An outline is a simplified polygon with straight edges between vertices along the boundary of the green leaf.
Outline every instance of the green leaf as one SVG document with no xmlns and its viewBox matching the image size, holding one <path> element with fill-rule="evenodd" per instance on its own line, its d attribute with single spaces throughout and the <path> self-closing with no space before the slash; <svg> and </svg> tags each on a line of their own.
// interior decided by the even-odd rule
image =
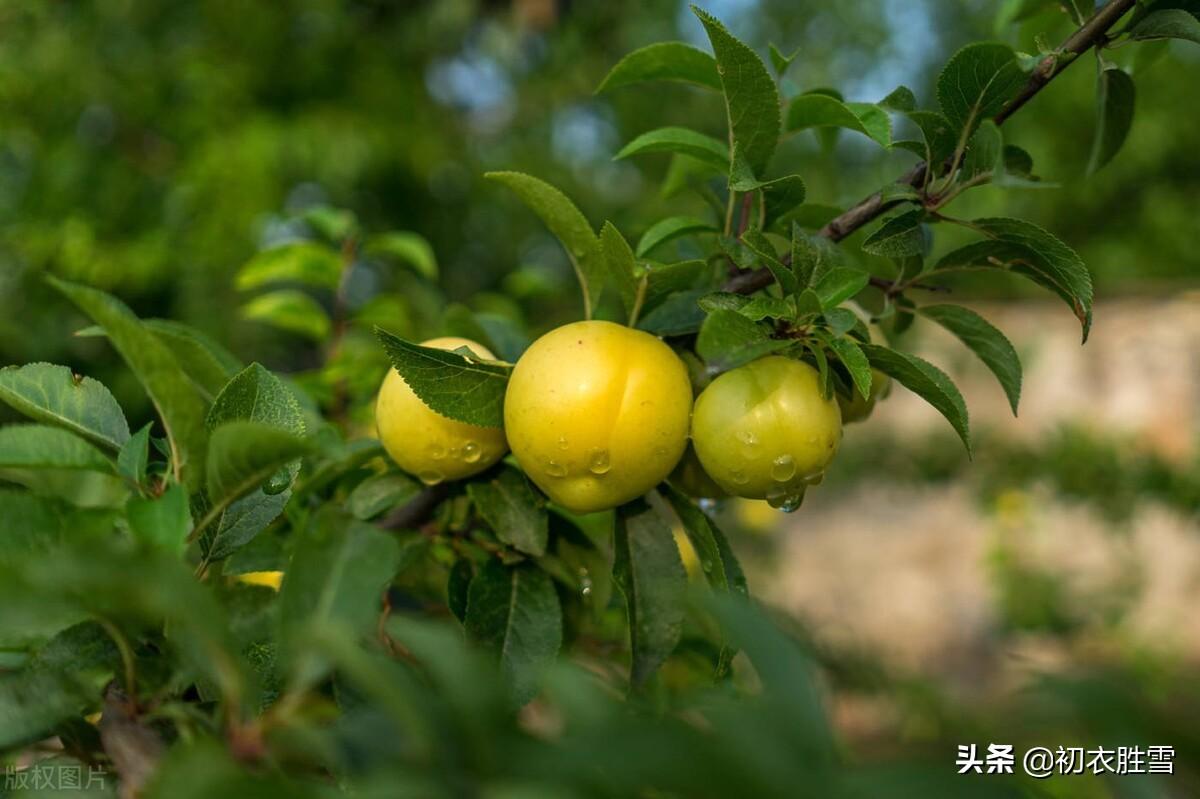
<svg viewBox="0 0 1200 799">
<path fill-rule="evenodd" d="M 862 270 L 846 267 L 835 267 L 824 274 L 813 288 L 820 301 L 822 310 L 828 310 L 836 307 L 841 303 L 857 294 L 869 284 L 870 274 Z"/>
<path fill-rule="evenodd" d="M 0 427 L 0 469 L 53 469 L 86 470 L 113 473 L 113 465 L 101 451 L 84 439 L 65 429 L 37 424 L 15 424 Z"/>
<path fill-rule="evenodd" d="M 585 317 L 590 319 L 592 310 L 604 284 L 605 265 L 598 238 L 585 217 L 566 195 L 550 184 L 528 175 L 516 172 L 488 172 L 484 177 L 501 183 L 511 189 L 536 214 L 563 245 L 579 279 L 583 294 Z"/>
<path fill-rule="evenodd" d="M 646 153 L 668 152 L 686 155 L 706 163 L 722 171 L 729 169 L 730 157 L 729 149 L 726 144 L 712 137 L 684 127 L 663 127 L 643 133 L 631 141 L 614 156 L 614 161 Z"/>
<path fill-rule="evenodd" d="M 687 578 L 671 529 L 655 511 L 640 500 L 617 508 L 614 578 L 624 597 L 628 616 L 632 651 L 631 684 L 639 689 L 675 649 L 682 634 Z"/>
<path fill-rule="evenodd" d="M 916 356 L 875 345 L 863 343 L 861 347 L 872 365 L 927 401 L 948 420 L 965 445 L 969 456 L 972 451 L 970 440 L 968 412 L 960 392 L 948 376 L 935 366 Z"/>
<path fill-rule="evenodd" d="M 1200 44 L 1200 20 L 1185 10 L 1177 8 L 1152 11 L 1135 24 L 1129 33 L 1134 40 L 1157 40 L 1173 38 L 1189 41 Z"/>
<path fill-rule="evenodd" d="M 513 467 L 504 466 L 494 478 L 486 482 L 476 481 L 467 485 L 468 495 L 479 513 L 501 541 L 524 553 L 537 557 L 545 554 L 548 541 L 548 515 L 537 494 L 533 491 L 523 473 Z"/>
<path fill-rule="evenodd" d="M 696 343 L 696 352 L 705 362 L 710 372 L 717 373 L 727 371 L 750 362 L 768 354 L 787 348 L 793 342 L 770 338 L 768 329 L 762 325 L 752 321 L 735 310 L 718 310 L 709 314 L 702 324 Z"/>
<path fill-rule="evenodd" d="M 790 296 L 798 292 L 800 288 L 797 278 L 790 268 L 780 261 L 774 247 L 764 234 L 751 228 L 742 235 L 742 243 L 757 255 L 763 264 L 772 274 L 782 290 L 785 296 Z"/>
<path fill-rule="evenodd" d="M 879 102 L 878 106 L 890 110 L 905 113 L 915 111 L 917 106 L 916 98 L 912 90 L 903 85 L 900 85 Z"/>
<path fill-rule="evenodd" d="M 542 675 L 553 663 L 562 644 L 562 613 L 557 593 L 552 580 L 547 573 L 528 564 L 509 569 L 494 559 L 488 561 L 471 582 L 468 593 L 465 627 L 471 637 L 496 653 L 515 706 L 522 706 L 536 696 Z"/>
<path fill-rule="evenodd" d="M 1022 368 L 1017 352 L 1002 332 L 972 310 L 958 305 L 943 304 L 920 307 L 919 312 L 946 328 L 972 350 L 997 378 L 1009 401 L 1013 414 L 1017 415 L 1022 383 Z"/>
<path fill-rule="evenodd" d="M 637 328 L 661 336 L 673 336 L 695 334 L 706 316 L 698 304 L 698 300 L 709 292 L 705 289 L 692 289 L 672 293 L 667 296 L 650 311 L 643 316 Z"/>
<path fill-rule="evenodd" d="M 449 573 L 447 581 L 447 605 L 455 617 L 461 623 L 465 623 L 466 615 L 469 599 L 469 587 L 474 575 L 471 561 L 467 557 L 456 560 Z"/>
<path fill-rule="evenodd" d="M 331 332 L 331 323 L 327 313 L 316 300 L 299 290 L 281 289 L 257 296 L 245 303 L 240 310 L 242 318 L 263 323 L 284 331 L 300 335 L 318 342 L 325 340 Z"/>
<path fill-rule="evenodd" d="M 600 237 L 601 246 L 609 272 L 609 279 L 617 289 L 628 318 L 632 319 L 638 309 L 639 301 L 639 278 L 635 275 L 636 263 L 634 254 L 625 238 L 612 223 L 606 221 L 601 230 Z"/>
<path fill-rule="evenodd" d="M 118 474 L 137 485 L 143 485 L 146 479 L 149 453 L 149 440 L 152 423 L 148 422 L 136 433 L 132 435 L 119 452 L 117 458 Z"/>
<path fill-rule="evenodd" d="M 938 77 L 937 92 L 939 103 L 947 119 L 958 131 L 964 131 L 963 138 L 967 139 L 982 121 L 997 114 L 1024 84 L 1026 77 L 1018 62 L 1015 52 L 1008 45 L 991 42 L 979 42 L 967 45 L 956 52 L 947 63 Z"/>
<path fill-rule="evenodd" d="M 1135 104 L 1135 85 L 1129 74 L 1118 67 L 1110 67 L 1100 71 L 1097 83 L 1097 125 L 1087 170 L 1089 174 L 1096 172 L 1111 160 L 1118 152 L 1126 139 L 1132 124 Z M 1185 12 L 1180 12 L 1196 26 L 1198 37 L 1196 41 L 1200 42 L 1200 23 Z M 1156 12 L 1146 18 L 1150 18 L 1165 12 Z"/>
<path fill-rule="evenodd" d="M 407 231 L 390 231 L 370 236 L 365 243 L 364 252 L 367 256 L 379 259 L 385 259 L 410 266 L 417 274 L 430 281 L 438 280 L 439 270 L 434 250 L 428 240 L 419 234 Z"/>
<path fill-rule="evenodd" d="M 806 187 L 804 181 L 797 175 L 790 175 L 762 183 L 759 187 L 765 204 L 764 217 L 764 227 L 768 228 L 777 220 L 804 202 L 806 195 Z"/>
<path fill-rule="evenodd" d="M 794 50 L 790 55 L 786 55 L 773 43 L 769 43 L 769 55 L 777 76 L 782 77 L 798 54 L 800 49 Z"/>
<path fill-rule="evenodd" d="M 451 419 L 483 427 L 503 427 L 503 404 L 510 368 L 492 362 L 478 361 L 458 353 L 415 345 L 376 327 L 376 333 L 395 368 L 422 401 L 434 411 Z"/>
<path fill-rule="evenodd" d="M 422 490 L 421 484 L 402 472 L 394 471 L 388 473 L 372 475 L 357 485 L 347 499 L 347 508 L 356 519 L 367 521 L 389 510 L 406 505 L 418 496 Z"/>
<path fill-rule="evenodd" d="M 811 286 L 813 278 L 819 273 L 822 261 L 821 252 L 806 233 L 798 222 L 793 222 L 791 233 L 791 267 L 796 276 L 801 287 Z"/>
<path fill-rule="evenodd" d="M 259 487 L 282 467 L 305 454 L 308 448 L 305 441 L 293 433 L 263 423 L 250 421 L 232 421 L 215 428 L 211 436 L 206 483 L 207 495 L 216 508 L 220 508 Z"/>
<path fill-rule="evenodd" d="M 705 28 L 714 51 L 726 104 L 731 140 L 757 175 L 763 175 L 778 142 L 780 131 L 780 102 L 776 86 L 762 61 L 752 49 L 737 39 L 715 18 L 693 5 L 692 9 Z"/>
<path fill-rule="evenodd" d="M 677 238 L 694 233 L 709 232 L 716 232 L 717 228 L 709 222 L 694 217 L 684 216 L 675 216 L 661 220 L 650 227 L 639 240 L 636 249 L 636 257 L 642 257 L 647 255 L 657 247 Z"/>
<path fill-rule="evenodd" d="M 942 113 L 920 110 L 907 113 L 907 117 L 921 130 L 924 143 L 924 157 L 927 163 L 938 166 L 953 154 L 957 143 L 957 137 L 951 123 Z"/>
<path fill-rule="evenodd" d="M 349 210 L 337 208 L 326 205 L 318 205 L 307 208 L 301 216 L 304 222 L 312 231 L 330 241 L 339 243 L 357 234 L 359 227 L 359 223 L 355 213 Z"/>
<path fill-rule="evenodd" d="M 984 120 L 971 138 L 962 165 L 960 179 L 965 181 L 979 176 L 998 175 L 1002 173 L 1004 168 L 1003 155 L 1004 150 L 1002 134 L 998 126 L 990 120 Z"/>
<path fill-rule="evenodd" d="M 279 601 L 282 645 L 292 658 L 292 671 L 305 680 L 315 679 L 325 668 L 319 659 L 307 658 L 296 660 L 296 649 L 306 630 L 319 625 L 337 624 L 359 635 L 371 633 L 376 627 L 383 591 L 395 573 L 400 559 L 400 548 L 395 537 L 364 523 L 347 518 L 327 507 L 299 532 L 295 550 L 286 570 Z"/>
<path fill-rule="evenodd" d="M 690 260 L 668 264 L 645 263 L 647 284 L 645 292 L 644 307 L 651 310 L 672 294 L 705 287 L 712 270 L 707 262 L 702 260 Z"/>
<path fill-rule="evenodd" d="M 188 536 L 192 528 L 192 519 L 189 509 L 187 492 L 180 484 L 171 484 L 160 497 L 150 498 L 133 497 L 126 503 L 126 513 L 130 528 L 138 541 L 145 545 L 182 555 L 186 548 Z"/>
<path fill-rule="evenodd" d="M 69 368 L 45 363 L 34 363 L 23 366 L 11 366 L 0 369 L 0 399 L 21 413 L 37 421 L 63 427 L 99 445 L 118 451 L 130 438 L 129 426 L 119 405 L 104 385 L 88 377 L 76 377 Z"/>
<path fill-rule="evenodd" d="M 213 397 L 230 377 L 243 367 L 243 363 L 221 345 L 202 332 L 180 322 L 164 319 L 145 319 L 142 323 L 159 338 L 175 356 L 183 370 L 208 399 Z"/>
<path fill-rule="evenodd" d="M 936 265 L 934 271 L 950 270 L 974 267 L 1010 269 L 1031 279 L 1058 294 L 1072 309 L 1081 324 L 1085 343 L 1091 324 L 1093 292 L 1091 278 L 1086 266 L 1076 252 L 1056 237 L 1030 222 L 1009 218 L 985 218 L 973 220 L 969 225 L 992 238 L 963 246 L 943 256 Z"/>
<path fill-rule="evenodd" d="M 795 98 L 788 107 L 786 129 L 791 132 L 814 128 L 844 128 L 861 133 L 885 148 L 891 145 L 891 124 L 887 114 L 878 107 L 869 103 L 845 103 L 833 97 L 819 93 L 807 93 Z"/>
<path fill-rule="evenodd" d="M 159 414 L 171 446 L 173 467 L 177 476 L 190 489 L 198 487 L 204 475 L 204 459 L 206 448 L 206 433 L 203 422 L 205 406 L 172 353 L 124 304 L 109 295 L 91 288 L 50 277 L 49 281 L 105 330 L 114 347 L 146 390 Z"/>
<path fill-rule="evenodd" d="M 664 487 L 664 494 L 683 524 L 684 529 L 700 558 L 702 565 L 706 563 L 712 567 L 704 570 L 708 582 L 717 589 L 749 596 L 747 579 L 726 537 L 713 521 L 685 493 L 667 483 Z"/>
<path fill-rule="evenodd" d="M 344 260 L 338 252 L 326 245 L 315 241 L 297 241 L 278 246 L 259 252 L 238 271 L 235 286 L 244 291 L 275 283 L 297 283 L 332 290 L 338 286 L 344 266 Z"/>
<path fill-rule="evenodd" d="M 925 236 L 920 226 L 926 214 L 922 208 L 914 208 L 892 216 L 883 221 L 875 230 L 864 239 L 861 249 L 871 254 L 884 257 L 897 258 L 924 254 L 926 247 Z"/>
<path fill-rule="evenodd" d="M 869 397 L 873 380 L 869 361 L 859 345 L 849 338 L 833 335 L 826 335 L 821 337 L 823 341 L 845 367 L 850 374 L 855 387 L 861 396 L 865 399 Z"/>
<path fill-rule="evenodd" d="M 677 42 L 664 42 L 650 45 L 629 53 L 616 64 L 595 91 L 600 93 L 617 88 L 647 81 L 661 80 L 687 82 L 720 91 L 721 85 L 716 62 L 710 55 L 689 45 Z"/>
</svg>

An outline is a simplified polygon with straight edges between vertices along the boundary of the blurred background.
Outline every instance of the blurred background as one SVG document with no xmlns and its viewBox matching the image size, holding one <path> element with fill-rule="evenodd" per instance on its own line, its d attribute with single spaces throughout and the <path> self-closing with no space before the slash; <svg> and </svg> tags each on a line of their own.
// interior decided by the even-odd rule
<svg viewBox="0 0 1200 799">
<path fill-rule="evenodd" d="M 47 271 L 114 291 L 141 315 L 176 318 L 204 330 L 241 357 L 296 376 L 299 381 L 329 354 L 326 342 L 247 315 L 233 276 L 257 251 L 312 234 L 314 209 L 347 209 L 366 230 L 415 232 L 431 244 L 439 272 L 436 284 L 366 263 L 340 294 L 345 313 L 411 335 L 436 332 L 438 297 L 521 326 L 529 336 L 579 313 L 570 265 L 556 242 L 514 197 L 481 177 L 486 170 L 515 168 L 561 186 L 595 225 L 612 218 L 631 241 L 662 216 L 704 212 L 699 199 L 662 196 L 668 159 L 611 160 L 636 133 L 681 123 L 723 136 L 721 98 L 670 83 L 594 96 L 594 89 L 620 55 L 654 41 L 679 39 L 708 47 L 684 1 L 444 0 L 429 3 L 333 0 L 271 2 L 100 0 L 0 4 L 0 363 L 64 362 L 111 385 L 136 427 L 149 410 L 103 340 L 71 335 L 85 325 L 39 279 Z M 1094 121 L 1094 59 L 1076 64 L 1005 127 L 1006 135 L 1032 153 L 1038 175 L 1063 189 L 983 189 L 963 199 L 958 216 L 1001 213 L 1031 219 L 1074 246 L 1093 270 L 1098 294 L 1092 339 L 1080 348 L 1077 323 L 1056 301 L 999 277 L 954 287 L 1012 338 L 1027 365 L 1021 419 L 1013 420 L 998 386 L 955 342 L 919 326 L 912 344 L 958 379 L 973 415 L 978 457 L 969 463 L 942 419 L 920 401 L 897 390 L 868 423 L 847 429 L 845 448 L 826 482 L 796 515 L 781 515 L 761 503 L 723 507 L 758 594 L 788 613 L 833 663 L 871 663 L 893 680 L 983 702 L 1021 688 L 1031 677 L 1101 662 L 1154 676 L 1200 663 L 1200 453 L 1200 257 L 1196 253 L 1200 47 L 1178 43 L 1111 54 L 1133 71 L 1138 93 L 1134 126 L 1118 159 L 1084 182 Z M 1001 24 L 1004 4 L 950 0 L 710 0 L 703 5 L 764 55 L 769 42 L 799 52 L 783 83 L 788 92 L 835 86 L 847 99 L 876 101 L 903 82 L 930 108 L 937 69 L 962 43 L 995 37 L 1031 52 L 1037 37 L 1056 43 L 1074 26 L 1054 9 L 1014 25 Z M 862 136 L 793 136 L 775 160 L 806 178 L 810 202 L 843 207 L 894 178 L 912 163 L 911 153 L 882 151 Z M 837 718 L 844 730 L 868 740 L 900 725 L 893 700 L 862 692 L 838 695 Z M 364 406 L 384 367 L 375 353 L 356 390 Z"/>
</svg>

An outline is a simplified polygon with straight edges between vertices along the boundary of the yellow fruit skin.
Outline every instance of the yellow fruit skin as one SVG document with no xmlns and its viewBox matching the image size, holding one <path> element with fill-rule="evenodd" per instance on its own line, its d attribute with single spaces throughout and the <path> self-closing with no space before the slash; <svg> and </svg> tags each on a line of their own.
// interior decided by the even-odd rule
<svg viewBox="0 0 1200 799">
<path fill-rule="evenodd" d="M 686 448 L 692 395 L 686 366 L 666 344 L 650 334 L 608 322 L 588 321 L 565 325 L 542 336 L 521 357 L 511 375 L 505 399 L 505 429 L 513 452 L 525 473 L 557 504 L 578 514 L 612 508 L 641 496 L 667 477 Z"/>
<path fill-rule="evenodd" d="M 236 575 L 235 579 L 239 582 L 249 585 L 269 587 L 277 591 L 280 590 L 284 574 L 282 571 L 261 571 L 259 572 L 249 572 Z"/>
<path fill-rule="evenodd" d="M 501 459 L 508 450 L 503 429 L 479 427 L 447 418 L 430 409 L 412 390 L 395 369 L 391 369 L 383 381 L 376 404 L 376 425 L 381 442 L 388 453 L 400 468 L 429 484 L 465 478 L 483 471 Z M 479 343 L 450 336 L 423 341 L 422 346 L 451 350 L 464 346 L 480 358 L 494 360 L 494 355 Z"/>
<path fill-rule="evenodd" d="M 843 424 L 848 424 L 865 420 L 870 416 L 877 401 L 886 398 L 891 390 L 891 380 L 889 376 L 878 370 L 872 368 L 872 383 L 868 398 L 864 399 L 855 389 L 850 400 L 838 394 L 837 399 L 842 415 Z"/>
<path fill-rule="evenodd" d="M 692 437 L 697 456 L 708 475 L 729 494 L 747 498 L 777 500 L 782 504 L 802 493 L 806 486 L 818 480 L 835 455 L 841 439 L 841 416 L 835 399 L 822 397 L 817 370 L 807 364 L 780 356 L 768 356 L 719 376 L 697 398 L 693 414 Z"/>
</svg>

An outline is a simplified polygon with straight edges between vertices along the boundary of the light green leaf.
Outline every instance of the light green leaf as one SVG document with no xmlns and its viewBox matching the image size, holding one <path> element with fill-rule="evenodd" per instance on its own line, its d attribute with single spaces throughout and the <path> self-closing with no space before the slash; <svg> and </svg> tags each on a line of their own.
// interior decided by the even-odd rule
<svg viewBox="0 0 1200 799">
<path fill-rule="evenodd" d="M 636 265 L 634 254 L 625 238 L 612 223 L 606 221 L 601 230 L 600 238 L 601 246 L 608 269 L 610 281 L 617 289 L 628 318 L 634 320 L 638 311 L 639 300 L 644 290 L 644 283 L 635 275 Z"/>
<path fill-rule="evenodd" d="M 919 307 L 920 313 L 946 328 L 972 350 L 997 378 L 1009 401 L 1013 414 L 1017 415 L 1022 383 L 1022 368 L 1017 352 L 1004 334 L 974 311 L 958 305 L 943 304 Z"/>
<path fill-rule="evenodd" d="M 180 484 L 171 484 L 160 497 L 151 498 L 131 497 L 126 506 L 126 513 L 130 528 L 137 540 L 144 545 L 158 548 L 181 555 L 185 552 L 188 536 L 192 528 L 192 520 L 189 509 L 187 492 Z"/>
<path fill-rule="evenodd" d="M 85 470 L 113 473 L 113 465 L 101 451 L 84 439 L 65 429 L 37 424 L 15 424 L 0 427 L 0 469 L 52 469 Z"/>
<path fill-rule="evenodd" d="M 120 407 L 106 387 L 89 377 L 76 377 L 68 367 L 40 362 L 21 366 L 11 366 L 0 369 L 0 398 L 19 412 L 37 421 L 63 427 L 99 445 L 118 450 L 130 439 L 128 424 Z"/>
<path fill-rule="evenodd" d="M 773 43 L 769 43 L 769 55 L 777 76 L 782 77 L 792 62 L 799 53 L 799 49 L 794 50 L 790 55 L 784 53 Z"/>
<path fill-rule="evenodd" d="M 548 514 L 542 502 L 530 486 L 523 473 L 506 465 L 494 478 L 486 482 L 476 481 L 468 484 L 467 492 L 477 511 L 500 540 L 522 552 L 537 557 L 545 554 L 548 541 Z"/>
<path fill-rule="evenodd" d="M 356 215 L 350 210 L 333 207 L 326 205 L 318 205 L 306 208 L 301 217 L 306 225 L 314 232 L 330 241 L 339 243 L 357 234 L 359 229 L 359 222 Z"/>
<path fill-rule="evenodd" d="M 704 162 L 722 171 L 729 169 L 730 157 L 729 149 L 726 144 L 712 137 L 684 127 L 663 127 L 643 133 L 628 143 L 614 157 L 614 161 L 646 153 L 668 152 L 686 155 Z"/>
<path fill-rule="evenodd" d="M 859 345 L 849 338 L 835 335 L 825 335 L 820 338 L 836 356 L 850 374 L 856 389 L 864 399 L 869 397 L 873 380 L 870 363 Z"/>
<path fill-rule="evenodd" d="M 259 252 L 238 271 L 235 285 L 240 290 L 249 290 L 273 283 L 297 283 L 332 290 L 338 286 L 344 266 L 344 260 L 338 252 L 327 245 L 313 241 L 297 241 L 278 246 Z"/>
<path fill-rule="evenodd" d="M 921 225 L 926 213 L 920 208 L 914 208 L 887 218 L 871 233 L 864 240 L 861 247 L 864 251 L 874 255 L 892 258 L 899 258 L 924 254 L 926 247 L 925 237 Z"/>
<path fill-rule="evenodd" d="M 1200 20 L 1187 11 L 1179 8 L 1152 11 L 1135 24 L 1131 30 L 1131 37 L 1136 40 L 1157 40 L 1173 38 L 1189 41 L 1200 44 Z"/>
<path fill-rule="evenodd" d="M 243 367 L 242 362 L 209 336 L 192 327 L 173 320 L 161 319 L 147 319 L 142 322 L 159 338 L 175 356 L 180 365 L 195 385 L 209 398 L 213 397 L 230 377 Z"/>
<path fill-rule="evenodd" d="M 642 687 L 673 651 L 682 634 L 687 577 L 671 529 L 655 511 L 640 500 L 617 508 L 614 578 L 625 599 L 632 649 L 631 684 L 636 688 Z"/>
<path fill-rule="evenodd" d="M 376 328 L 376 333 L 393 365 L 419 398 L 434 411 L 448 418 L 483 427 L 502 427 L 504 396 L 507 386 L 510 367 L 493 362 L 475 360 L 456 352 L 419 346 Z"/>
<path fill-rule="evenodd" d="M 870 274 L 862 270 L 848 267 L 835 267 L 822 275 L 813 288 L 820 301 L 822 310 L 829 310 L 835 308 L 841 303 L 857 294 L 869 283 Z"/>
<path fill-rule="evenodd" d="M 872 365 L 927 401 L 948 420 L 965 445 L 969 456 L 972 451 L 969 430 L 969 419 L 966 406 L 960 392 L 948 376 L 935 366 L 916 356 L 875 345 L 864 343 L 860 345 Z"/>
<path fill-rule="evenodd" d="M 170 350 L 120 301 L 100 291 L 51 277 L 49 281 L 106 331 L 112 344 L 147 391 L 161 418 L 171 447 L 173 467 L 177 476 L 190 489 L 198 487 L 203 479 L 206 444 L 206 431 L 203 423 L 205 405 Z"/>
<path fill-rule="evenodd" d="M 373 475 L 357 485 L 347 499 L 347 507 L 355 518 L 364 521 L 371 519 L 385 512 L 405 505 L 417 497 L 422 491 L 422 485 L 402 472 L 395 471 Z"/>
<path fill-rule="evenodd" d="M 785 297 L 795 294 L 800 288 L 796 276 L 789 267 L 782 263 L 769 239 L 758 230 L 750 229 L 745 232 L 742 237 L 742 243 L 757 255 L 763 265 L 768 268 L 779 285 Z"/>
<path fill-rule="evenodd" d="M 695 233 L 710 232 L 716 232 L 717 228 L 711 223 L 704 220 L 688 216 L 675 216 L 661 220 L 650 227 L 639 240 L 636 249 L 636 257 L 643 257 L 647 255 L 657 247 L 680 237 Z"/>
<path fill-rule="evenodd" d="M 949 60 L 938 77 L 937 92 L 939 103 L 947 119 L 958 131 L 965 131 L 964 140 L 970 136 L 982 121 L 997 114 L 1026 81 L 1026 75 L 1019 65 L 1015 52 L 1008 45 L 992 42 L 977 42 L 961 48 Z"/>
<path fill-rule="evenodd" d="M 732 310 L 718 310 L 709 314 L 702 324 L 696 343 L 696 352 L 705 362 L 710 372 L 715 373 L 724 372 L 755 360 L 763 356 L 786 348 L 791 345 L 791 341 L 770 338 L 769 329 Z"/>
<path fill-rule="evenodd" d="M 778 142 L 780 131 L 780 101 L 776 86 L 762 61 L 752 49 L 737 39 L 714 17 L 693 5 L 692 9 L 705 28 L 713 48 L 725 98 L 732 141 L 758 177 L 763 175 Z"/>
<path fill-rule="evenodd" d="M 435 253 L 429 241 L 419 234 L 407 231 L 391 231 L 374 235 L 368 238 L 364 247 L 364 253 L 370 257 L 387 259 L 410 266 L 416 273 L 430 281 L 437 280 L 439 271 Z"/>
<path fill-rule="evenodd" d="M 244 319 L 260 322 L 319 342 L 327 338 L 331 330 L 331 323 L 327 313 L 313 298 L 299 290 L 283 289 L 257 296 L 243 305 L 240 312 Z"/>
<path fill-rule="evenodd" d="M 149 452 L 149 439 L 152 423 L 148 422 L 123 445 L 117 456 L 118 473 L 138 486 L 145 483 L 147 472 Z"/>
<path fill-rule="evenodd" d="M 509 568 L 492 558 L 469 583 L 465 628 L 472 638 L 495 652 L 515 705 L 522 706 L 536 696 L 542 675 L 553 663 L 562 644 L 562 611 L 554 584 L 547 573 L 530 565 Z"/>
<path fill-rule="evenodd" d="M 501 183 L 511 189 L 543 222 L 564 246 L 577 274 L 583 295 L 585 317 L 590 318 L 594 304 L 598 299 L 604 283 L 605 264 L 599 241 L 590 224 L 568 197 L 550 184 L 528 175 L 516 172 L 488 172 L 484 177 Z"/>
<path fill-rule="evenodd" d="M 891 143 L 891 124 L 887 114 L 875 105 L 867 103 L 844 103 L 836 98 L 820 93 L 808 93 L 795 98 L 788 107 L 786 129 L 791 132 L 814 128 L 845 128 L 861 133 L 887 149 Z"/>
<path fill-rule="evenodd" d="M 1096 172 L 1111 160 L 1118 152 L 1126 139 L 1132 125 L 1135 102 L 1135 85 L 1128 73 L 1118 67 L 1111 67 L 1101 70 L 1097 82 L 1097 125 L 1087 170 L 1089 174 Z M 1180 12 L 1193 22 L 1200 37 L 1200 23 L 1185 12 Z M 1147 17 L 1148 20 L 1158 14 L 1167 12 L 1156 12 Z"/>
<path fill-rule="evenodd" d="M 661 80 L 686 82 L 720 91 L 721 85 L 716 62 L 710 55 L 691 46 L 678 42 L 663 42 L 650 45 L 629 53 L 616 64 L 597 89 L 596 93 L 647 81 Z"/>
</svg>

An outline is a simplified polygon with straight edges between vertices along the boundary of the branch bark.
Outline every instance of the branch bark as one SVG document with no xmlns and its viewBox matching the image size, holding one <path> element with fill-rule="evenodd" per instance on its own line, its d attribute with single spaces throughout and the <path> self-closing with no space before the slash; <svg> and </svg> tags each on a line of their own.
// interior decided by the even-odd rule
<svg viewBox="0 0 1200 799">
<path fill-rule="evenodd" d="M 1024 87 L 992 120 L 1000 126 L 1047 85 L 1080 55 L 1108 41 L 1107 31 L 1136 4 L 1136 0 L 1111 0 L 1101 7 L 1079 28 L 1066 39 L 1055 52 L 1045 56 L 1033 71 Z M 860 201 L 821 228 L 817 234 L 836 242 L 844 239 L 901 201 L 885 202 L 880 193 L 876 192 Z M 748 293 L 767 287 L 774 279 L 767 269 L 759 269 L 734 276 L 723 286 L 727 292 Z M 919 188 L 923 185 L 928 167 L 925 162 L 919 162 L 896 181 Z M 943 165 L 942 169 L 948 169 L 950 165 Z"/>
</svg>

